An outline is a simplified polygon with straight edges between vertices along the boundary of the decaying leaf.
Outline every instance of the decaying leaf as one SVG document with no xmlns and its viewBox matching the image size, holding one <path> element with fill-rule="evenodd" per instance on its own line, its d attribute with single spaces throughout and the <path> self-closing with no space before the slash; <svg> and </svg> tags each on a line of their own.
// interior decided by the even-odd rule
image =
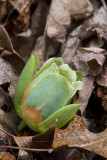
<svg viewBox="0 0 107 160">
<path fill-rule="evenodd" d="M 56 124 L 54 125 L 53 125 L 47 130 L 45 132 L 38 135 L 32 136 L 25 136 L 19 137 L 13 136 L 14 139 L 18 145 L 18 146 L 24 148 L 22 147 L 26 148 L 39 149 L 46 149 L 50 148 L 53 140 L 55 129 Z"/>
<path fill-rule="evenodd" d="M 8 2 L 12 8 L 9 15 L 8 16 L 6 21 L 4 25 L 7 31 L 13 36 L 21 32 L 23 32 L 27 30 L 30 25 L 30 19 L 32 12 L 32 8 L 35 6 L 36 9 L 36 6 L 39 2 L 41 0 L 27 0 L 29 1 L 23 0 L 8 0 Z"/>
<path fill-rule="evenodd" d="M 12 0 L 8 0 L 10 3 L 14 8 L 15 9 L 20 13 L 22 13 L 30 3 L 30 0 L 26 1 L 27 0 L 14 0 L 16 1 Z"/>
<path fill-rule="evenodd" d="M 73 120 L 72 120 L 67 128 L 62 130 L 60 129 L 56 129 L 54 137 L 54 139 L 52 147 L 55 149 L 61 148 L 63 146 L 73 147 L 77 147 L 86 149 L 94 152 L 100 155 L 101 155 L 106 158 L 107 156 L 107 130 L 104 131 L 100 133 L 96 134 L 89 131 L 85 128 L 85 123 L 84 118 L 76 116 L 75 116 Z"/>
<path fill-rule="evenodd" d="M 85 39 L 90 37 L 94 35 L 95 35 L 96 32 L 100 41 L 104 40 L 107 41 L 107 12 L 105 8 L 103 7 L 102 7 L 100 8 L 99 9 L 95 11 L 94 16 L 93 16 L 85 21 L 82 26 L 81 28 L 80 37 L 81 39 Z"/>
<path fill-rule="evenodd" d="M 7 112 L 2 109 L 0 109 L 0 126 L 3 126 L 0 128 L 6 129 L 8 133 L 12 133 L 16 131 L 14 130 L 17 129 L 17 126 L 19 122 L 19 118 L 16 113 L 14 108 L 11 106 L 11 109 L 8 111 Z"/>
<path fill-rule="evenodd" d="M 7 117 L 7 112 L 10 112 L 11 110 L 12 103 L 11 102 L 10 98 L 6 92 L 0 87 L 0 128 L 4 129 L 3 126 L 4 123 L 4 126 L 7 121 L 8 126 L 10 123 L 10 118 L 12 121 L 12 117 L 10 116 L 9 118 L 9 113 Z M 0 131 L 0 139 L 2 140 L 3 138 L 3 141 L 6 137 L 5 133 L 4 133 Z M 4 119 L 6 120 L 5 122 Z M 9 133 L 9 130 L 8 131 Z"/>
<path fill-rule="evenodd" d="M 48 58 L 56 55 L 59 56 L 59 53 L 62 43 L 64 43 L 66 39 L 67 34 L 67 30 L 70 25 L 71 22 L 72 24 L 72 18 L 76 16 L 76 19 L 78 19 L 78 17 L 82 17 L 79 15 L 84 15 L 83 17 L 87 15 L 90 16 L 88 15 L 92 14 L 93 8 L 91 4 L 88 0 L 83 0 L 80 2 L 76 0 L 77 1 L 69 0 L 63 0 L 59 1 L 56 0 L 52 1 L 49 11 L 48 17 L 47 18 L 46 25 L 44 33 L 42 40 L 43 46 L 42 44 L 42 49 L 43 55 L 46 59 Z M 64 15 L 63 13 L 64 10 Z M 78 4 L 79 3 L 81 4 Z M 56 7 L 57 6 L 59 7 Z M 92 7 L 89 7 L 90 6 Z"/>
<path fill-rule="evenodd" d="M 104 56 L 106 52 L 105 51 L 105 50 L 100 48 L 96 48 L 92 47 L 93 48 L 78 48 L 78 50 L 77 50 L 74 58 L 73 61 L 76 67 L 76 69 L 82 71 L 84 76 L 87 76 L 85 75 L 89 74 L 93 76 L 95 76 L 101 73 L 102 67 L 105 61 L 105 56 Z"/>
<path fill-rule="evenodd" d="M 33 155 L 30 153 L 29 153 L 26 151 L 20 149 L 19 152 L 18 156 L 18 160 L 33 160 Z"/>
<path fill-rule="evenodd" d="M 6 91 L 5 93 L 4 91 L 0 86 L 0 109 L 6 106 L 8 106 L 7 110 L 10 110 L 11 104 L 10 100 L 7 94 L 6 95 Z"/>
<path fill-rule="evenodd" d="M 19 147 L 10 146 L 11 149 L 12 148 L 13 148 L 30 151 L 52 151 L 52 149 L 50 149 L 53 141 L 54 135 L 56 124 L 53 125 L 43 133 L 33 136 L 13 136 L 13 135 L 8 133 L 2 129 L 0 127 L 0 130 L 9 136 L 13 138 L 16 143 Z M 4 146 L 4 148 L 7 147 L 9 147 L 9 146 Z"/>
<path fill-rule="evenodd" d="M 7 4 L 6 1 L 0 1 L 0 22 L 4 19 L 7 14 L 8 10 Z"/>
<path fill-rule="evenodd" d="M 47 15 L 48 14 L 49 6 L 47 2 L 45 1 L 41 1 L 39 2 L 37 7 L 33 13 L 31 21 L 31 25 L 30 27 L 33 37 L 34 35 L 36 39 L 37 38 L 42 35 L 43 35 L 45 27 Z"/>
<path fill-rule="evenodd" d="M 55 39 L 60 42 L 63 42 L 65 39 L 66 31 L 66 27 L 70 25 L 71 20 L 71 16 L 79 15 L 80 16 L 82 14 L 86 15 L 87 13 L 89 17 L 89 12 L 92 13 L 93 9 L 91 3 L 87 0 L 82 0 L 81 2 L 77 0 L 73 1 L 74 0 L 67 0 L 59 1 L 55 0 L 53 1 L 52 1 L 47 21 L 46 32 L 49 37 Z M 91 9 L 89 9 L 90 7 L 88 6 L 91 6 Z M 57 5 L 58 7 L 58 8 L 56 7 Z M 64 15 L 63 13 L 64 10 Z"/>
<path fill-rule="evenodd" d="M 64 43 L 62 47 L 64 48 L 62 54 L 61 58 L 62 57 L 64 61 L 64 62 L 70 65 L 70 67 L 73 60 L 73 58 L 78 47 L 79 47 L 80 41 L 78 35 L 80 31 L 81 27 L 81 24 L 80 26 L 74 29 L 69 35 L 65 44 Z M 73 69 L 73 66 L 72 67 Z"/>
<path fill-rule="evenodd" d="M 13 38 L 12 41 L 14 48 L 20 55 L 22 57 L 23 57 L 24 60 L 27 61 L 30 55 L 32 50 L 33 50 L 35 43 L 35 38 L 31 36 L 27 37 L 21 36 L 17 36 Z"/>
<path fill-rule="evenodd" d="M 103 86 L 103 85 L 98 85 L 98 87 L 97 87 L 97 92 L 96 92 L 96 95 L 100 100 L 101 101 L 101 105 L 105 112 L 106 114 L 106 111 L 107 111 L 107 87 Z M 106 84 L 102 82 L 105 82 L 105 80 L 104 79 L 102 80 L 102 77 L 101 78 L 100 84 Z M 106 78 L 104 77 L 104 78 Z M 104 72 L 103 72 L 104 73 Z M 103 80 L 104 80 L 104 81 Z"/>
<path fill-rule="evenodd" d="M 50 129 L 43 133 L 36 136 L 27 136 L 19 137 L 13 136 L 9 134 L 11 136 L 12 136 L 18 145 L 20 147 L 14 147 L 10 146 L 10 148 L 17 148 L 26 150 L 31 151 L 46 151 L 46 148 L 51 147 L 51 142 L 52 144 L 52 148 L 54 149 L 47 149 L 47 151 L 52 152 L 52 151 L 61 150 L 62 147 L 66 149 L 67 147 L 71 147 L 82 148 L 87 150 L 92 151 L 104 157 L 107 157 L 107 140 L 106 133 L 107 135 L 107 130 L 97 134 L 91 132 L 87 130 L 85 126 L 85 122 L 84 118 L 77 116 L 75 116 L 66 129 L 56 129 L 54 135 L 54 129 L 55 129 L 53 125 Z M 52 137 L 48 136 L 49 133 Z M 49 140 L 53 140 L 53 143 Z M 50 144 L 47 146 L 48 142 Z M 54 136 L 54 141 L 53 138 L 53 134 Z M 42 149 L 45 148 L 44 150 Z M 50 132 L 51 130 L 52 132 Z"/>
<path fill-rule="evenodd" d="M 13 47 L 10 39 L 8 35 L 8 34 L 4 28 L 0 25 L 0 50 L 3 51 L 1 50 L 6 50 L 10 52 L 13 52 Z"/>
<path fill-rule="evenodd" d="M 80 108 L 82 116 L 84 115 L 84 112 L 89 101 L 90 95 L 91 97 L 92 92 L 94 89 L 94 82 L 95 78 L 92 76 L 88 75 L 88 76 L 82 78 L 82 81 L 84 85 L 83 84 L 83 89 L 82 90 L 78 92 L 78 96 L 74 96 L 73 101 L 73 103 L 77 104 L 81 104 L 81 108 Z"/>
<path fill-rule="evenodd" d="M 2 89 L 0 91 L 0 122 L 1 124 L 4 123 L 8 125 L 10 129 L 11 128 L 16 128 L 17 126 L 18 119 L 19 119 L 14 108 L 12 104 L 12 99 L 10 101 L 10 95 L 11 97 L 12 98 L 13 98 L 15 92 L 15 88 L 17 80 L 18 80 L 18 76 L 17 74 L 10 64 L 1 58 L 0 59 L 0 84 L 2 87 L 6 85 L 4 84 L 8 84 L 8 86 L 6 88 L 7 92 L 9 92 L 9 94 L 7 93 Z"/>
<path fill-rule="evenodd" d="M 16 160 L 15 156 L 11 154 L 8 152 L 0 152 L 0 159 L 3 160 Z"/>
<path fill-rule="evenodd" d="M 11 96 L 12 98 L 14 94 L 15 93 L 15 89 L 16 83 L 18 79 L 18 75 L 17 74 L 14 70 L 10 64 L 1 58 L 0 59 L 0 85 L 7 83 L 11 83 L 10 84 L 8 89 Z"/>
<path fill-rule="evenodd" d="M 36 39 L 43 34 L 46 21 L 46 18 L 48 9 L 48 5 L 45 1 L 41 1 L 38 5 L 38 6 L 35 10 L 32 16 L 31 24 L 30 28 L 30 32 L 31 32 L 29 36 L 24 36 L 28 33 L 24 32 L 23 31 L 24 35 L 23 37 L 23 34 L 20 34 L 12 38 L 12 43 L 14 47 L 15 50 L 19 53 L 21 57 L 23 57 L 26 62 L 30 56 L 32 51 L 33 51 L 34 47 L 35 47 Z M 42 19 L 42 21 L 39 20 Z"/>
<path fill-rule="evenodd" d="M 107 87 L 107 66 L 104 66 L 104 67 L 100 75 L 98 77 L 97 75 L 96 82 L 98 85 Z"/>
<path fill-rule="evenodd" d="M 20 73 L 22 70 L 25 64 L 24 60 L 14 51 L 11 41 L 8 35 L 8 34 L 4 28 L 0 25 L 0 56 L 5 60 L 11 64 L 16 70 L 16 71 Z M 18 64 L 18 68 L 17 66 L 16 64 Z"/>
<path fill-rule="evenodd" d="M 107 111 L 107 94 L 103 96 L 102 99 L 102 106 L 104 109 L 104 111 Z"/>
</svg>

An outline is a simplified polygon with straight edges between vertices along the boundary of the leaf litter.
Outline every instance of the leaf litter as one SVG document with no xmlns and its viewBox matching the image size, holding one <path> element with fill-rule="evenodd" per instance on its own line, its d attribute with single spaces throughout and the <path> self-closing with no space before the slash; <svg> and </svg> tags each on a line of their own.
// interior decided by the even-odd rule
<svg viewBox="0 0 107 160">
<path fill-rule="evenodd" d="M 40 159 L 46 159 L 50 157 L 52 159 L 63 159 L 67 160 L 77 156 L 79 160 L 80 160 L 84 157 L 88 160 L 100 159 L 102 160 L 107 158 L 107 90 L 107 48 L 107 12 L 106 1 L 102 0 L 100 1 L 84 0 L 80 1 L 66 0 L 56 1 L 58 0 L 46 1 L 27 1 L 22 0 L 14 1 L 10 0 L 6 1 L 4 0 L 0 5 L 1 10 L 0 21 L 2 25 L 0 28 L 0 105 L 0 140 L 1 138 L 0 145 L 2 150 L 6 152 L 1 152 L 0 156 L 6 158 L 7 154 L 9 158 L 14 159 L 18 157 L 18 159 Z M 55 128 L 55 125 L 51 126 L 45 133 L 37 134 L 27 128 L 21 132 L 17 131 L 17 126 L 20 120 L 16 114 L 14 109 L 13 102 L 12 102 L 18 77 L 22 70 L 27 60 L 31 54 L 38 54 L 40 61 L 39 69 L 48 58 L 61 56 L 65 63 L 69 64 L 70 67 L 75 70 L 80 70 L 83 72 L 83 76 L 82 80 L 84 84 L 83 89 L 76 94 L 73 99 L 73 103 L 77 103 L 81 104 L 80 113 L 76 113 L 80 116 L 75 116 L 68 125 L 61 129 Z M 19 152 L 14 151 L 15 147 Z M 10 35 L 11 41 L 8 35 Z M 9 140 L 11 136 L 12 140 Z"/>
</svg>

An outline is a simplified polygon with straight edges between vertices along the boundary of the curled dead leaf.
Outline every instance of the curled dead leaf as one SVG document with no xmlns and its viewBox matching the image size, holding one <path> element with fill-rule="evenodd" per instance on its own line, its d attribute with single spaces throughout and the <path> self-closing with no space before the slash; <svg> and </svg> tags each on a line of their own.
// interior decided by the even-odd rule
<svg viewBox="0 0 107 160">
<path fill-rule="evenodd" d="M 12 98 L 14 94 L 15 93 L 15 89 L 16 83 L 18 79 L 18 75 L 17 74 L 14 70 L 11 65 L 1 58 L 0 59 L 0 83 L 1 85 L 5 83 L 10 83 L 9 88 L 8 89 L 11 96 Z"/>
<path fill-rule="evenodd" d="M 93 48 L 78 48 L 78 50 L 77 50 L 74 58 L 73 61 L 76 67 L 76 69 L 82 71 L 84 76 L 87 76 L 85 75 L 89 74 L 93 76 L 95 76 L 101 73 L 102 67 L 105 61 L 105 56 L 104 56 L 106 52 L 105 50 L 100 48 L 96 48 L 92 47 Z"/>
<path fill-rule="evenodd" d="M 96 77 L 96 82 L 98 85 L 107 87 L 107 66 L 104 66 L 100 75 Z"/>
<path fill-rule="evenodd" d="M 24 60 L 14 51 L 11 41 L 8 35 L 8 34 L 4 28 L 4 26 L 3 28 L 0 24 L 0 38 L 1 36 L 0 41 L 0 56 L 5 60 L 11 64 L 16 70 L 16 71 L 20 73 L 22 70 L 25 64 Z M 18 68 L 16 64 L 18 64 L 19 67 Z"/>
<path fill-rule="evenodd" d="M 10 38 L 9 38 L 8 34 L 4 28 L 4 26 L 3 28 L 0 24 L 0 48 L 4 50 L 4 49 L 10 51 L 8 52 L 13 52 L 13 48 Z"/>
<path fill-rule="evenodd" d="M 85 21 L 82 25 L 80 34 L 79 38 L 80 36 L 80 39 L 85 39 L 90 37 L 94 35 L 95 35 L 96 32 L 98 39 L 99 42 L 100 40 L 100 44 L 101 42 L 103 46 L 104 42 L 102 41 L 106 41 L 107 43 L 107 19 L 106 21 L 107 17 L 106 19 L 107 15 L 107 12 L 105 8 L 103 7 L 101 7 L 95 11 L 93 16 L 90 18 L 86 20 Z"/>
</svg>

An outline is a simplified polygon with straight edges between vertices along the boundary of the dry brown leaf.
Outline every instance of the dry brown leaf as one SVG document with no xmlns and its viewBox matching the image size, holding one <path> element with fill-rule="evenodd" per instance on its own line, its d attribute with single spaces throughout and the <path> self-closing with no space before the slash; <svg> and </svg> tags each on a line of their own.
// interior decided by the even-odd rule
<svg viewBox="0 0 107 160">
<path fill-rule="evenodd" d="M 35 44 L 35 40 L 36 41 L 34 37 L 32 36 L 27 37 L 21 36 L 16 36 L 12 39 L 12 43 L 14 47 L 14 48 L 26 62 L 30 56 Z"/>
<path fill-rule="evenodd" d="M 4 25 L 4 26 L 8 32 L 11 36 L 15 36 L 17 34 L 21 32 L 23 32 L 27 30 L 30 24 L 30 15 L 31 11 L 29 7 L 27 8 L 25 8 L 24 12 L 23 12 L 19 15 L 17 11 L 14 9 L 9 13 L 11 13 L 7 18 L 7 20 L 5 24 Z"/>
<path fill-rule="evenodd" d="M 7 1 L 6 0 L 2 1 L 4 0 L 0 1 L 0 23 L 3 21 L 10 11 L 10 7 L 7 3 Z"/>
<path fill-rule="evenodd" d="M 72 16 L 76 19 L 77 19 L 77 20 L 86 18 L 90 16 L 93 12 L 93 7 L 92 3 L 88 0 L 77 1 L 79 0 L 74 1 L 72 0 L 71 15 Z"/>
<path fill-rule="evenodd" d="M 107 111 L 107 87 L 100 85 L 98 85 L 96 93 L 96 97 L 98 97 L 100 99 L 102 107 L 104 110 L 105 111 Z M 100 82 L 104 84 L 103 82 L 105 81 Z M 101 79 L 102 79 L 102 78 L 101 77 Z M 106 112 L 105 113 L 106 115 Z M 106 124 L 106 121 L 105 122 Z"/>
<path fill-rule="evenodd" d="M 46 149 L 50 148 L 53 140 L 55 129 L 56 125 L 57 124 L 53 125 L 47 130 L 43 133 L 33 136 L 25 136 L 19 137 L 13 136 L 13 137 L 15 141 L 18 145 L 19 147 L 24 148 L 42 149 Z"/>
<path fill-rule="evenodd" d="M 10 126 L 8 127 L 10 128 L 16 128 L 17 125 L 16 125 L 18 121 L 18 117 L 14 108 L 13 107 L 11 102 L 9 98 L 6 93 L 2 90 L 0 91 L 2 91 L 0 95 L 0 105 L 1 103 L 0 109 L 1 107 L 0 112 L 0 122 L 1 124 L 4 123 Z M 17 80 L 18 80 L 18 76 L 16 72 L 13 69 L 11 65 L 1 58 L 0 59 L 0 85 L 2 86 L 6 84 L 9 84 L 9 87 L 7 86 L 6 90 L 10 92 L 9 93 L 11 97 L 12 99 L 13 97 L 15 92 L 15 88 Z M 5 107 L 7 108 L 5 111 Z M 8 132 L 10 132 L 9 129 Z M 4 99 L 5 101 L 2 100 Z"/>
<path fill-rule="evenodd" d="M 43 160 L 49 160 L 47 159 L 52 160 L 86 160 L 85 158 L 86 158 L 85 154 L 84 153 L 80 153 L 82 152 L 77 149 L 73 149 L 69 148 L 69 149 L 57 152 L 54 152 L 50 154 L 47 152 L 40 152 L 39 154 Z M 88 160 L 92 160 L 93 159 L 88 159 Z"/>
<path fill-rule="evenodd" d="M 59 148 L 64 147 L 64 145 L 66 149 L 66 146 L 71 147 L 76 147 L 83 148 L 87 150 L 92 151 L 106 158 L 107 158 L 107 130 L 103 131 L 104 132 L 98 133 L 96 134 L 91 132 L 87 130 L 85 126 L 85 122 L 84 118 L 76 116 L 75 116 L 73 120 L 72 120 L 67 128 L 62 130 L 60 129 L 56 129 L 54 137 L 54 139 L 52 147 L 56 150 Z"/>
<path fill-rule="evenodd" d="M 49 8 L 49 4 L 45 1 L 41 1 L 39 2 L 37 7 L 33 13 L 31 21 L 31 25 L 30 27 L 33 37 L 34 35 L 36 39 L 37 38 L 42 35 L 43 35 L 44 30 L 46 22 L 46 20 Z"/>
<path fill-rule="evenodd" d="M 0 85 L 7 83 L 11 83 L 10 84 L 8 89 L 11 96 L 12 98 L 14 96 L 16 83 L 18 79 L 18 76 L 14 69 L 13 69 L 11 65 L 1 58 L 0 59 Z"/>
<path fill-rule="evenodd" d="M 64 61 L 64 62 L 70 65 L 71 67 L 71 63 L 73 59 L 73 55 L 74 56 L 77 49 L 80 43 L 80 41 L 78 37 L 79 31 L 80 33 L 81 26 L 80 24 L 80 26 L 74 29 L 69 35 L 67 39 L 66 43 L 64 43 L 62 47 L 64 48 L 63 51 L 61 58 L 62 57 Z M 73 69 L 73 66 L 72 67 Z"/>
<path fill-rule="evenodd" d="M 2 132 L 13 138 L 16 143 L 19 147 L 15 147 L 10 145 L 11 146 L 1 146 L 5 148 L 7 148 L 5 147 L 16 149 L 18 149 L 30 151 L 52 151 L 52 149 L 50 149 L 53 141 L 54 135 L 56 124 L 53 125 L 49 127 L 51 128 L 48 129 L 44 132 L 40 134 L 33 136 L 14 136 L 5 131 L 1 128 L 0 129 Z"/>
<path fill-rule="evenodd" d="M 89 25 L 89 28 L 93 28 L 91 29 L 96 28 L 100 28 L 100 27 L 106 31 L 107 31 L 106 29 L 107 25 L 107 20 L 106 22 L 107 18 L 107 12 L 105 8 L 103 7 L 100 8 L 95 12 L 93 17 L 89 19 L 89 23 L 88 21 Z"/>
<path fill-rule="evenodd" d="M 65 0 L 59 1 L 55 0 L 53 1 L 52 1 L 49 12 L 48 19 L 47 18 L 46 32 L 48 37 L 51 38 L 55 39 L 60 42 L 64 42 L 65 40 L 66 31 L 66 27 L 70 25 L 71 21 L 71 14 L 72 16 L 78 14 L 79 14 L 79 17 L 81 13 L 87 14 L 88 10 L 87 10 L 89 6 L 89 4 L 91 5 L 89 1 L 87 0 L 82 0 L 81 2 L 77 0 L 73 1 L 74 0 Z M 63 13 L 64 10 L 64 15 Z"/>
<path fill-rule="evenodd" d="M 14 47 L 14 48 L 21 56 L 22 57 L 23 57 L 26 62 L 30 56 L 32 51 L 36 49 L 33 48 L 35 47 L 36 39 L 43 34 L 46 21 L 46 17 L 48 9 L 48 5 L 45 1 L 41 1 L 38 5 L 34 12 L 32 16 L 31 22 L 31 26 L 29 30 L 31 32 L 29 36 L 25 36 L 28 33 L 24 32 L 23 33 L 23 34 L 20 34 L 12 38 L 12 43 Z M 41 21 L 39 20 L 42 19 Z M 24 33 L 25 35 L 23 35 Z"/>
<path fill-rule="evenodd" d="M 97 48 L 101 48 L 103 46 L 104 42 L 101 41 L 103 40 L 100 41 L 97 36 L 95 37 L 91 37 L 88 42 L 87 44 L 87 48 L 90 47 L 88 48 L 92 47 Z"/>
<path fill-rule="evenodd" d="M 15 156 L 11 154 L 8 152 L 0 152 L 0 159 L 3 160 L 16 160 Z"/>
<path fill-rule="evenodd" d="M 7 19 L 4 25 L 6 29 L 10 34 L 11 35 L 13 36 L 21 32 L 23 32 L 27 30 L 30 24 L 30 20 L 32 11 L 32 6 L 35 7 L 33 6 L 37 7 L 36 6 L 39 1 L 40 0 L 27 0 L 29 1 L 23 0 L 9 0 L 10 3 L 13 8 L 8 17 L 7 18 Z"/>
<path fill-rule="evenodd" d="M 24 0 L 8 0 L 9 2 L 14 8 L 15 9 L 21 14 L 26 8 L 29 4 L 30 4 L 31 0 L 26 0 L 28 1 Z"/>
<path fill-rule="evenodd" d="M 105 61 L 105 56 L 104 56 L 106 52 L 104 49 L 92 47 L 90 48 L 78 48 L 78 50 L 77 50 L 74 58 L 73 61 L 76 67 L 76 69 L 82 71 L 84 76 L 88 75 L 89 74 L 93 76 L 96 76 L 101 73 L 102 67 Z"/>
<path fill-rule="evenodd" d="M 15 52 L 9 52 L 6 50 L 3 51 L 3 53 L 2 51 L 0 56 L 5 60 L 11 64 L 15 70 L 19 73 L 21 73 L 21 72 L 25 65 L 25 61 Z M 18 64 L 18 68 L 17 66 Z"/>
<path fill-rule="evenodd" d="M 61 43 L 64 37 L 65 39 L 66 27 L 67 26 L 69 26 L 71 21 L 71 16 L 79 14 L 79 16 L 84 13 L 85 14 L 89 13 L 89 10 L 92 14 L 92 9 L 88 9 L 89 5 L 92 7 L 91 3 L 87 0 L 77 1 L 79 0 L 72 1 L 74 0 L 63 0 L 59 1 L 56 0 L 52 1 L 47 22 L 47 35 L 51 38 L 57 38 Z M 63 13 L 64 10 L 64 15 Z"/>
<path fill-rule="evenodd" d="M 82 116 L 83 115 L 87 105 L 89 101 L 89 99 L 91 95 L 94 88 L 94 82 L 95 78 L 92 76 L 88 75 L 88 76 L 82 78 L 83 85 L 83 89 L 82 90 L 78 92 L 78 96 L 75 95 L 73 99 L 73 103 L 77 104 L 81 104 L 81 108 L 80 108 Z"/>
<path fill-rule="evenodd" d="M 96 79 L 96 83 L 101 86 L 107 87 L 107 66 L 104 66 L 100 75 L 99 76 L 98 75 Z"/>
<path fill-rule="evenodd" d="M 30 2 L 34 2 L 34 0 L 26 0 L 28 1 L 24 0 L 8 0 L 10 3 L 14 8 L 15 9 L 21 14 L 23 11 L 24 13 L 24 10 L 32 3 Z M 41 0 L 36 0 L 36 4 L 37 3 Z"/>
<path fill-rule="evenodd" d="M 18 156 L 18 160 L 33 160 L 33 155 L 25 151 L 20 149 L 19 152 Z"/>
<path fill-rule="evenodd" d="M 23 137 L 18 136 L 20 137 L 14 136 L 13 137 L 17 145 L 22 148 L 31 148 L 32 146 L 32 135 L 31 137 L 29 136 L 21 136 Z"/>
<path fill-rule="evenodd" d="M 14 132 L 15 134 L 15 129 L 17 129 L 17 126 L 19 122 L 19 118 L 16 113 L 15 109 L 11 106 L 11 109 L 7 112 L 2 109 L 0 109 L 0 125 L 1 127 L 0 128 L 5 129 L 6 129 L 8 133 L 13 133 Z M 1 135 L 1 131 L 0 133 Z M 6 135 L 5 136 L 6 138 Z"/>
<path fill-rule="evenodd" d="M 94 15 L 90 18 L 86 20 L 83 24 L 81 28 L 80 37 L 81 39 L 85 39 L 90 37 L 94 35 L 95 35 L 96 32 L 98 37 L 98 38 L 100 42 L 100 44 L 101 42 L 103 46 L 104 42 L 103 42 L 104 40 L 107 41 L 107 13 L 106 9 L 103 8 L 105 7 L 102 7 L 100 8 L 94 12 Z"/>
<path fill-rule="evenodd" d="M 4 91 L 0 86 L 0 128 L 4 129 L 3 126 L 4 123 L 4 126 L 7 121 L 8 127 L 10 123 L 11 126 L 10 121 L 10 117 L 8 117 L 9 115 L 9 113 L 7 117 L 7 112 L 11 112 L 11 108 L 12 104 L 10 98 L 7 94 L 8 93 L 4 92 Z M 0 130 L 0 135 L 1 139 L 4 139 L 8 136 L 6 135 L 2 132 Z M 6 121 L 6 122 L 5 123 L 4 118 Z M 12 116 L 11 119 L 12 121 Z"/>
<path fill-rule="evenodd" d="M 13 47 L 10 39 L 8 35 L 8 34 L 4 28 L 4 26 L 3 28 L 0 24 L 0 49 L 1 51 L 5 49 L 6 50 L 10 52 L 13 52 Z"/>
<path fill-rule="evenodd" d="M 0 25 L 0 38 L 1 36 L 0 41 L 0 56 L 5 60 L 11 64 L 16 70 L 19 74 L 22 70 L 25 64 L 24 60 L 14 51 L 11 41 L 8 35 L 8 34 L 4 28 Z M 18 68 L 17 66 L 16 64 L 18 64 Z"/>
<path fill-rule="evenodd" d="M 4 91 L 0 86 L 0 109 L 6 105 L 7 106 L 8 106 L 7 110 L 9 110 L 11 106 L 11 103 L 9 98 L 7 94 L 6 95 L 6 91 L 5 93 Z"/>
<path fill-rule="evenodd" d="M 34 147 L 40 149 L 38 148 L 46 149 L 51 148 L 51 146 L 53 141 L 56 125 L 55 123 L 54 125 L 53 125 L 43 133 L 40 134 L 33 137 L 32 136 L 32 140 L 33 144 L 31 145 L 36 146 Z"/>
<path fill-rule="evenodd" d="M 77 0 L 76 1 L 70 0 L 63 0 L 59 1 L 56 0 L 52 1 L 49 11 L 48 17 L 47 18 L 45 30 L 42 40 L 42 48 L 43 56 L 47 59 L 50 57 L 55 56 L 59 56 L 60 49 L 63 42 L 64 43 L 66 41 L 67 31 L 68 27 L 70 27 L 73 15 L 77 17 L 75 18 L 82 17 L 81 14 L 85 16 L 88 15 L 89 17 L 90 13 L 89 12 L 93 13 L 92 12 L 92 7 L 91 3 L 87 0 L 82 0 L 81 2 Z M 89 9 L 90 7 L 88 6 L 91 6 L 91 9 Z M 64 15 L 63 13 L 64 11 Z"/>
<path fill-rule="evenodd" d="M 106 111 L 107 111 L 107 94 L 103 96 L 102 101 L 102 106 L 105 112 Z"/>
</svg>

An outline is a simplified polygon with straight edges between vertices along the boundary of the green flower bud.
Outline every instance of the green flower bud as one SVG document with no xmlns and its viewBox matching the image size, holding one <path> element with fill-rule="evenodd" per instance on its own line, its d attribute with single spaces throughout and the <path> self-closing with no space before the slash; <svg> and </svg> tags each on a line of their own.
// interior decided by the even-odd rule
<svg viewBox="0 0 107 160">
<path fill-rule="evenodd" d="M 32 55 L 28 61 L 19 78 L 19 80 L 16 89 L 14 100 L 15 108 L 18 114 L 22 120 L 21 124 L 19 126 L 19 130 L 23 129 L 25 125 L 27 125 L 33 130 L 37 132 L 42 132 L 49 128 L 49 127 L 57 121 L 57 127 L 59 128 L 63 126 L 71 120 L 74 115 L 80 107 L 80 105 L 78 104 L 70 104 L 72 98 L 76 92 L 77 90 L 81 90 L 83 85 L 83 84 L 80 80 L 82 76 L 82 73 L 78 71 L 77 72 L 72 70 L 68 65 L 63 62 L 62 58 L 51 58 L 45 62 L 41 69 L 38 71 L 36 75 L 32 78 L 32 76 L 39 63 L 38 57 L 34 55 Z"/>
</svg>

